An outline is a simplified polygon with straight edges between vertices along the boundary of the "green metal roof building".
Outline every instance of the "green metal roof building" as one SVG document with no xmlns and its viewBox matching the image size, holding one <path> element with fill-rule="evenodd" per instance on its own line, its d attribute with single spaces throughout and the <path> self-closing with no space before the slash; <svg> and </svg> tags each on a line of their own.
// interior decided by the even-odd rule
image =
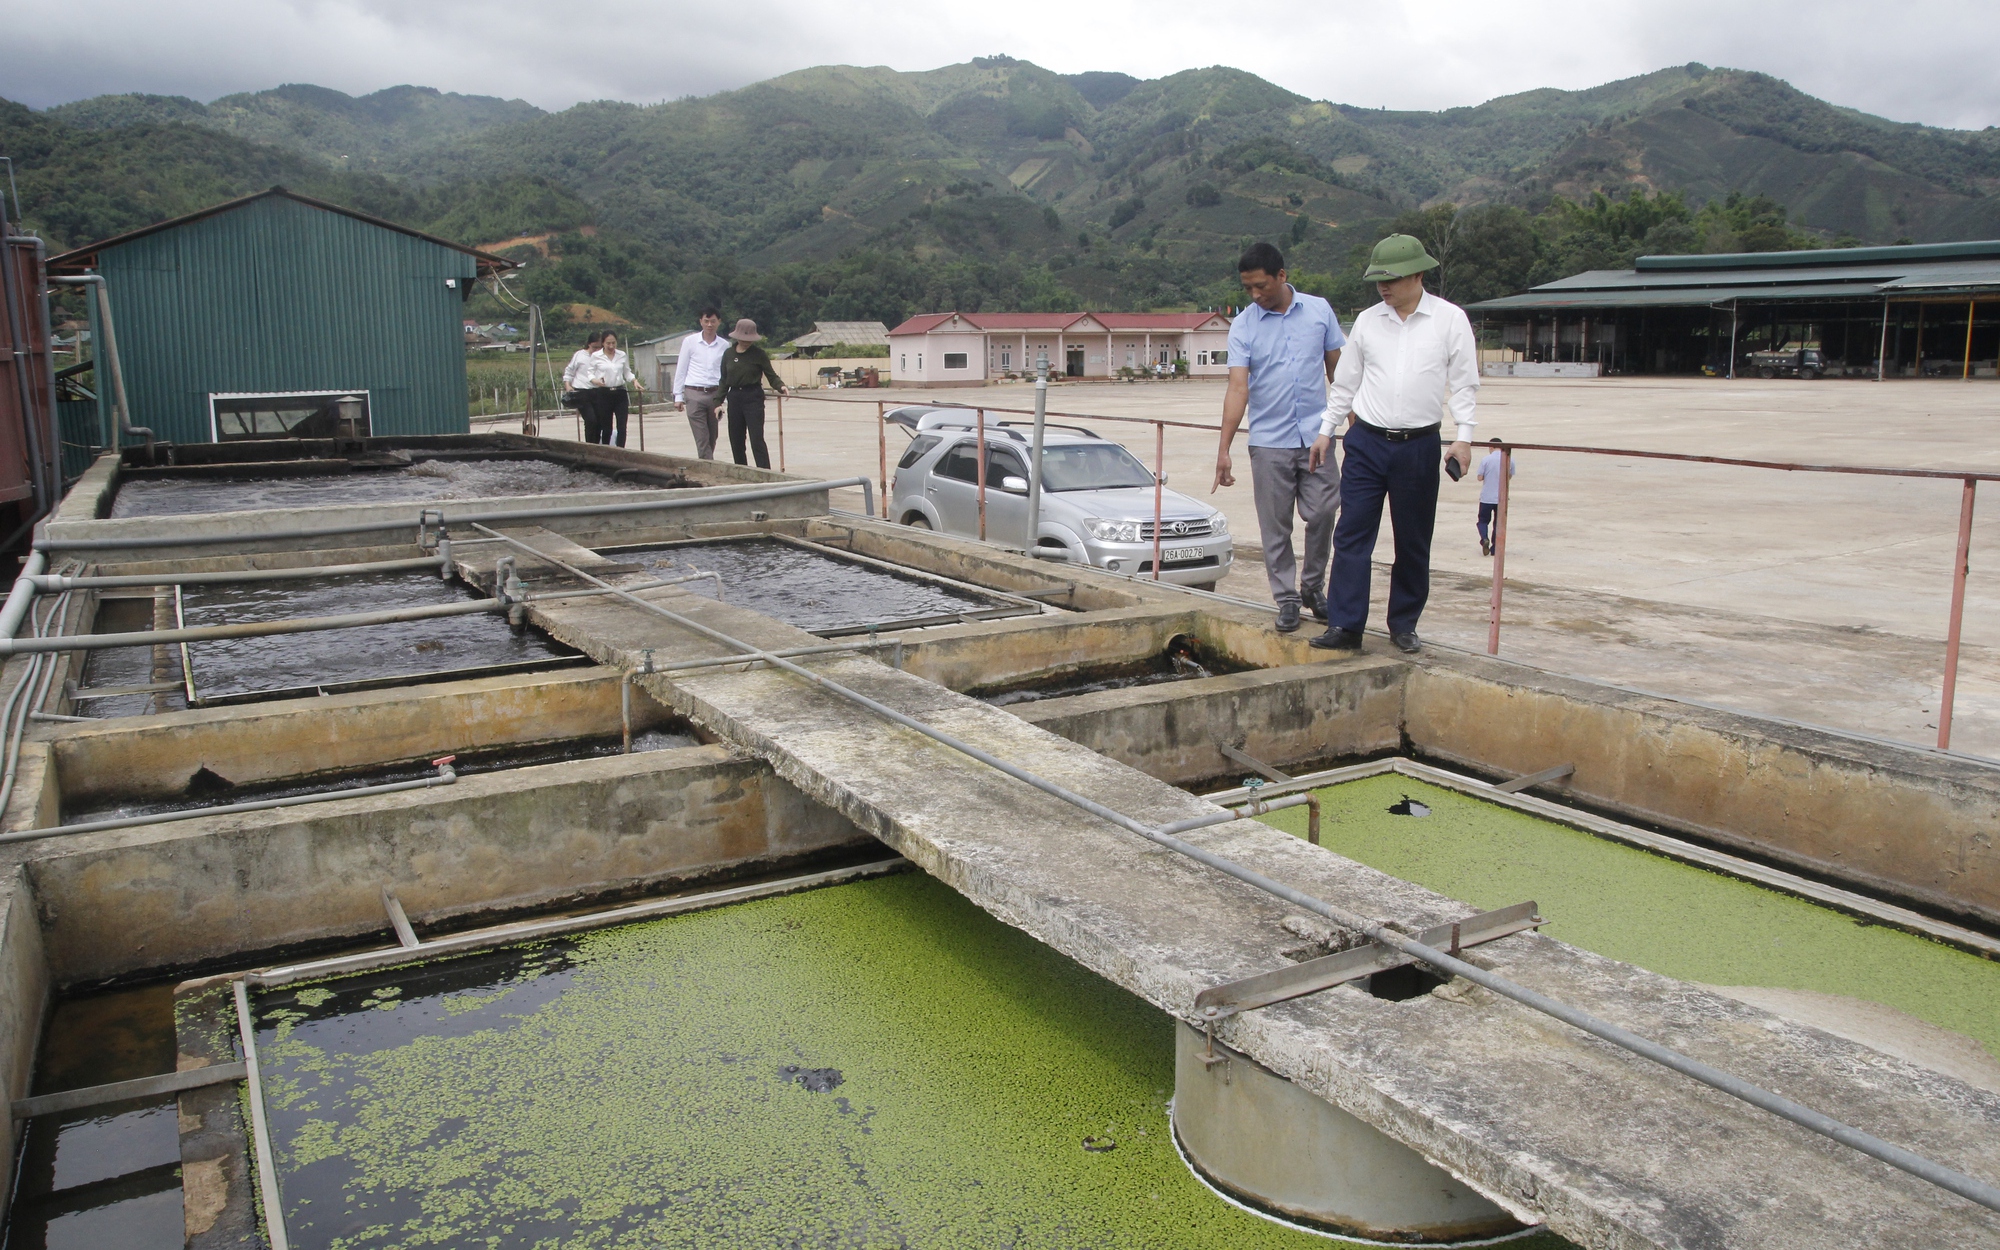
<svg viewBox="0 0 2000 1250">
<path fill-rule="evenodd" d="M 1469 305 L 1467 311 L 1530 363 L 1595 365 L 1606 373 L 1740 373 L 1748 354 L 1801 342 L 1823 350 L 1829 374 L 1870 377 L 1993 377 L 2000 352 L 2000 240 L 1935 244 L 1722 255 L 1639 256 L 1633 269 L 1588 271 L 1512 295 Z"/>
<path fill-rule="evenodd" d="M 278 187 L 101 241 L 50 259 L 54 276 L 102 275 L 133 426 L 149 427 L 160 441 L 182 443 L 351 432 L 378 435 L 466 433 L 468 427 L 462 307 L 476 279 L 513 266 L 505 259 Z M 93 303 L 93 342 L 107 344 Z M 111 380 L 100 376 L 96 389 L 105 404 Z"/>
</svg>

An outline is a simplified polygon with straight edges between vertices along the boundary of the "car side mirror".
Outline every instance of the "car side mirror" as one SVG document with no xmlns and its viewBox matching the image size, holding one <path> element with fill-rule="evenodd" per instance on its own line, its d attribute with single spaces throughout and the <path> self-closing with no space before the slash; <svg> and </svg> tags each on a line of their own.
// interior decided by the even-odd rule
<svg viewBox="0 0 2000 1250">
<path fill-rule="evenodd" d="M 1028 482 L 1019 476 L 1010 475 L 1002 477 L 999 484 L 1001 490 L 1012 493 L 1025 494 L 1029 490 Z"/>
<path fill-rule="evenodd" d="M 1165 485 L 1168 480 L 1168 475 L 1164 472 L 1154 474 L 1161 485 Z"/>
</svg>

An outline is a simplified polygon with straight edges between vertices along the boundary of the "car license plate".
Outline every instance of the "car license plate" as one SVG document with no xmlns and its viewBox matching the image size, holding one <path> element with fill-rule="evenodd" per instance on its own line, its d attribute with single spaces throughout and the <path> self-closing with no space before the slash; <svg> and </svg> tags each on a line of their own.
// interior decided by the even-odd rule
<svg viewBox="0 0 2000 1250">
<path fill-rule="evenodd" d="M 1204 553 L 1200 547 L 1184 547 L 1182 548 L 1164 548 L 1162 554 L 1162 563 L 1186 562 L 1201 559 Z"/>
</svg>

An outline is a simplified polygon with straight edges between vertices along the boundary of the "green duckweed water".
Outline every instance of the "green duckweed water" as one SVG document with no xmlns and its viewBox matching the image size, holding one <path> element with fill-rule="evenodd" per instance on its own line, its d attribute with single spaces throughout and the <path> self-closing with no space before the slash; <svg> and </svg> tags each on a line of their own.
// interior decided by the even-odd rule
<svg viewBox="0 0 2000 1250">
<path fill-rule="evenodd" d="M 1712 984 L 1781 987 L 1874 1000 L 1976 1039 L 2000 1056 L 2000 964 L 1894 928 L 1870 925 L 1806 901 L 1407 777 L 1386 774 L 1319 790 L 1323 844 L 1338 853 L 1485 910 L 1534 898 L 1550 922 L 1542 931 L 1562 941 L 1675 978 Z M 1295 808 L 1269 815 L 1266 822 L 1303 837 L 1306 812 Z M 1406 794 L 1431 808 L 1429 817 L 1398 816 L 1386 810 Z"/>
<path fill-rule="evenodd" d="M 985 914 L 930 878 L 911 873 L 608 931 L 501 956 L 313 985 L 261 998 L 262 1050 L 288 1224 L 298 1247 L 536 1246 L 1305 1247 L 1329 1242 L 1233 1209 L 1200 1186 L 1175 1156 L 1166 1113 L 1173 1082 L 1173 1024 L 1155 1009 Z"/>
</svg>

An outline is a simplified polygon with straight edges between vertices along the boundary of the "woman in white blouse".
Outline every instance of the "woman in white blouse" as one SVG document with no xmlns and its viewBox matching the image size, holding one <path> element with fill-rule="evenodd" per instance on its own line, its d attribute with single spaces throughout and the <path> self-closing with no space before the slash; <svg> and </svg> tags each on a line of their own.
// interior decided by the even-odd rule
<svg viewBox="0 0 2000 1250">
<path fill-rule="evenodd" d="M 562 376 L 565 393 L 565 403 L 577 410 L 585 425 L 586 441 L 600 441 L 589 438 L 593 411 L 597 398 L 594 382 L 597 352 L 603 338 L 603 332 L 594 331 L 587 338 L 585 346 L 574 353 L 565 367 Z"/>
<path fill-rule="evenodd" d="M 595 360 L 594 375 L 597 387 L 595 394 L 598 405 L 598 437 L 591 437 L 586 421 L 586 441 L 625 446 L 629 413 L 628 385 L 645 388 L 630 368 L 627 353 L 619 350 L 616 333 L 606 332 Z"/>
</svg>

